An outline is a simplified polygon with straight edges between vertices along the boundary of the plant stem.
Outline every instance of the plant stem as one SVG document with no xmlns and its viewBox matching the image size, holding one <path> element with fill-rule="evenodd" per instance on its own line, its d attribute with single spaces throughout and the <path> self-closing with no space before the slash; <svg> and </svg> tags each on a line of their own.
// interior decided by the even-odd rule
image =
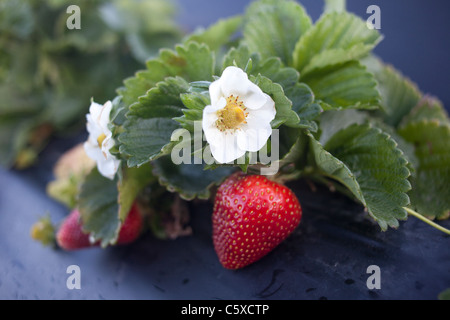
<svg viewBox="0 0 450 320">
<path fill-rule="evenodd" d="M 344 12 L 346 9 L 346 0 L 325 0 L 325 4 L 324 11 L 325 13 L 329 13 L 334 11 L 337 12 Z"/>
<path fill-rule="evenodd" d="M 443 227 L 437 224 L 418 213 L 411 209 L 405 207 L 405 210 L 411 215 L 435 228 L 449 235 L 450 235 L 450 230 Z"/>
</svg>

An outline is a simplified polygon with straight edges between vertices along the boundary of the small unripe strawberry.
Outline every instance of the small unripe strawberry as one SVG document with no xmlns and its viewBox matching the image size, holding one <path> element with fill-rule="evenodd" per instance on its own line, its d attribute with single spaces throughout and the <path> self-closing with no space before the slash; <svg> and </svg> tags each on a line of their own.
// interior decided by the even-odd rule
<svg viewBox="0 0 450 320">
<path fill-rule="evenodd" d="M 83 232 L 80 216 L 80 212 L 75 208 L 66 218 L 58 230 L 56 235 L 56 239 L 58 246 L 67 251 L 82 249 L 99 245 L 99 242 L 91 243 L 89 238 L 89 234 Z M 139 236 L 142 230 L 143 224 L 143 219 L 136 204 L 134 204 L 131 209 L 120 230 L 116 244 L 121 245 L 128 244 L 136 240 Z"/>
<path fill-rule="evenodd" d="M 59 247 L 67 251 L 76 250 L 89 247 L 95 245 L 90 242 L 88 234 L 82 231 L 82 226 L 78 209 L 73 209 L 70 213 L 64 220 L 61 225 L 56 234 L 56 241 Z"/>
<path fill-rule="evenodd" d="M 298 199 L 290 189 L 263 176 L 255 175 L 246 175 L 242 173 L 236 173 L 227 179 L 219 188 L 216 194 L 212 218 L 213 228 L 213 241 L 215 250 L 222 265 L 228 269 L 239 269 L 251 264 L 265 256 L 290 235 L 296 228 L 300 222 L 302 214 L 302 210 Z"/>
</svg>

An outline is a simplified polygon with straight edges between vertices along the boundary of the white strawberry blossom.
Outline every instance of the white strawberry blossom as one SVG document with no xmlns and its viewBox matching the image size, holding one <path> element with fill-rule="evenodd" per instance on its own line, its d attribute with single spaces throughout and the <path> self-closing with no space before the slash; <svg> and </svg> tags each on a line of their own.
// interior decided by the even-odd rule
<svg viewBox="0 0 450 320">
<path fill-rule="evenodd" d="M 111 180 L 113 180 L 116 173 L 119 167 L 120 161 L 113 155 L 109 151 L 115 144 L 111 131 L 108 127 L 112 105 L 111 101 L 106 102 L 103 106 L 92 101 L 89 111 L 89 114 L 86 115 L 87 123 L 86 127 L 89 134 L 88 140 L 84 144 L 84 148 L 87 155 L 97 163 L 97 167 L 100 173 L 105 177 Z"/>
<path fill-rule="evenodd" d="M 205 107 L 203 113 L 202 127 L 213 156 L 218 163 L 229 163 L 241 157 L 247 152 L 257 152 L 264 146 L 272 133 L 271 122 L 275 117 L 276 113 L 275 104 L 271 97 L 263 92 L 258 86 L 249 80 L 248 76 L 242 69 L 235 67 L 227 67 L 221 77 L 210 85 L 209 89 L 211 104 Z"/>
</svg>

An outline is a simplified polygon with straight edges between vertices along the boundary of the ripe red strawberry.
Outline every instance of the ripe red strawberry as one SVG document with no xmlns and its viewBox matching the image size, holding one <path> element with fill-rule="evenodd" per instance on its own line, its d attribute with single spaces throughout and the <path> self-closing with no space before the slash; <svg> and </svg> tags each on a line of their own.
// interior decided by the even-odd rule
<svg viewBox="0 0 450 320">
<path fill-rule="evenodd" d="M 213 241 L 215 250 L 222 265 L 228 269 L 239 269 L 255 262 L 270 252 L 292 233 L 301 221 L 302 210 L 298 200 L 294 193 L 286 187 L 270 180 L 263 176 L 255 175 L 246 175 L 240 172 L 228 178 L 219 188 L 216 194 L 212 219 L 213 227 Z"/>
<path fill-rule="evenodd" d="M 56 235 L 57 244 L 63 249 L 68 251 L 81 249 L 100 245 L 99 242 L 92 244 L 89 240 L 89 235 L 83 232 L 80 217 L 80 212 L 75 208 L 63 222 Z M 140 234 L 143 224 L 143 219 L 136 204 L 134 204 L 131 209 L 120 230 L 117 242 L 117 245 L 121 245 L 128 244 L 136 240 Z"/>
</svg>

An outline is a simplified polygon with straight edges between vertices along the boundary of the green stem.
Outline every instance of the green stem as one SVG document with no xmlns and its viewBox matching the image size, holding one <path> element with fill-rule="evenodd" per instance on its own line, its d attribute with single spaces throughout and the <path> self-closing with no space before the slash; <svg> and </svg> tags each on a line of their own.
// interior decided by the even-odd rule
<svg viewBox="0 0 450 320">
<path fill-rule="evenodd" d="M 334 12 L 332 11 L 338 12 L 342 12 L 346 11 L 346 0 L 325 0 L 325 5 L 324 12 L 327 13 Z"/>
<path fill-rule="evenodd" d="M 437 224 L 426 218 L 420 214 L 411 209 L 405 207 L 405 209 L 410 215 L 415 217 L 420 220 L 441 231 L 449 235 L 450 235 L 450 230 L 443 227 Z"/>
</svg>

